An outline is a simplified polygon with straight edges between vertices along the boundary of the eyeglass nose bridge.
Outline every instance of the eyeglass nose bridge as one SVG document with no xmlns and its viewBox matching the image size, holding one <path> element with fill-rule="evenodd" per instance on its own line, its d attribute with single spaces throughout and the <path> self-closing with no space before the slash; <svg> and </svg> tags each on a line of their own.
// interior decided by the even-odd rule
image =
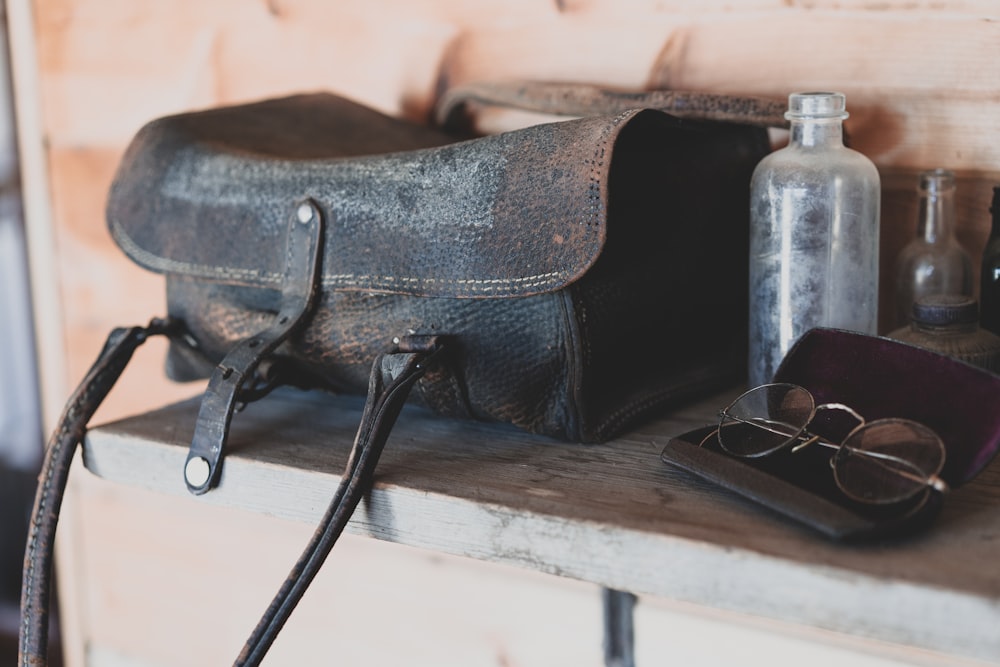
<svg viewBox="0 0 1000 667">
<path fill-rule="evenodd" d="M 793 446 L 791 450 L 792 453 L 796 453 L 812 444 L 819 442 L 822 442 L 822 438 L 817 435 L 811 435 L 810 437 L 798 444 Z M 823 444 L 835 444 L 833 443 L 827 443 L 823 442 Z"/>
<path fill-rule="evenodd" d="M 815 443 L 818 443 L 831 448 L 838 448 L 842 445 L 834 439 L 810 431 L 809 427 L 813 424 L 818 414 L 825 410 L 833 410 L 845 412 L 857 422 L 851 430 L 852 432 L 862 427 L 866 424 L 865 418 L 853 408 L 843 403 L 832 402 L 814 406 L 809 420 L 797 437 L 806 437 L 803 441 L 793 446 L 790 452 L 795 453 Z"/>
</svg>

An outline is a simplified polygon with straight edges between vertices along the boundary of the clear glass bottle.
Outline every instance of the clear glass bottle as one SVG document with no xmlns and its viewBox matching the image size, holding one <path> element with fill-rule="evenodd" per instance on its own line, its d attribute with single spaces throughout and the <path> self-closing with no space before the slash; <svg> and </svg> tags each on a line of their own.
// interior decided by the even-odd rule
<svg viewBox="0 0 1000 667">
<path fill-rule="evenodd" d="M 896 264 L 896 305 L 895 326 L 900 327 L 909 324 L 914 302 L 922 297 L 944 294 L 972 297 L 973 293 L 973 268 L 970 256 L 962 247 L 955 236 L 955 177 L 953 172 L 942 168 L 920 173 L 918 183 L 919 203 L 916 236 L 901 251 Z"/>
<path fill-rule="evenodd" d="M 1000 372 L 1000 337 L 978 326 L 978 304 L 972 297 L 947 294 L 939 294 L 919 298 L 912 306 L 911 324 L 889 333 L 889 337 L 976 365 L 994 372 Z"/>
<path fill-rule="evenodd" d="M 1000 187 L 994 187 L 992 205 L 990 209 L 992 216 L 992 228 L 983 252 L 980 291 L 981 315 L 980 320 L 982 328 L 1000 335 Z"/>
<path fill-rule="evenodd" d="M 786 147 L 772 153 L 758 164 L 751 181 L 749 382 L 752 386 L 768 382 L 787 351 L 804 332 L 819 325 L 875 334 L 877 329 L 880 183 L 879 173 L 869 158 L 844 146 L 842 121 L 847 117 L 844 94 L 838 93 L 796 93 L 789 96 L 790 141 Z"/>
</svg>

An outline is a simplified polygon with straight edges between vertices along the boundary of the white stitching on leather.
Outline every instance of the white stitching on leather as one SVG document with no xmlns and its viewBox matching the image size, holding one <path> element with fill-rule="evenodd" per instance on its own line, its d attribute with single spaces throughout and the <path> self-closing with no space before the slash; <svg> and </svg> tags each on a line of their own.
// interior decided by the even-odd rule
<svg viewBox="0 0 1000 667">
<path fill-rule="evenodd" d="M 283 279 L 280 274 L 257 270 L 220 267 L 177 261 L 151 253 L 138 245 L 126 232 L 117 220 L 112 220 L 110 226 L 112 236 L 125 253 L 139 264 L 157 272 L 199 276 L 230 282 L 247 282 L 255 284 L 280 285 Z M 442 285 L 456 285 L 473 292 L 485 292 L 498 291 L 506 287 L 528 288 L 542 286 L 556 282 L 570 275 L 566 270 L 508 279 L 471 279 L 429 278 L 340 274 L 324 276 L 322 282 L 325 287 L 352 286 L 372 289 L 387 288 L 395 284 Z"/>
</svg>

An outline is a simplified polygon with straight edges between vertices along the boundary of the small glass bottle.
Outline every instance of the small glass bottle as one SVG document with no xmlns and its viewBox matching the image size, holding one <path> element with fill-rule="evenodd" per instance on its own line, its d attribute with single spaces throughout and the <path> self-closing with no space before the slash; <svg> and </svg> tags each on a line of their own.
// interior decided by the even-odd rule
<svg viewBox="0 0 1000 667">
<path fill-rule="evenodd" d="M 1000 335 L 1000 187 L 994 187 L 992 205 L 990 209 L 992 216 L 992 228 L 983 253 L 980 290 L 981 316 L 980 320 L 982 328 Z"/>
<path fill-rule="evenodd" d="M 978 327 L 978 304 L 972 297 L 942 294 L 919 298 L 912 306 L 911 324 L 891 332 L 888 337 L 927 349 L 995 372 L 1000 372 L 1000 336 Z"/>
<path fill-rule="evenodd" d="M 961 246 L 955 236 L 955 177 L 953 172 L 942 168 L 920 173 L 918 183 L 919 201 L 916 236 L 900 251 L 896 266 L 896 305 L 895 326 L 900 327 L 909 323 L 914 302 L 922 297 L 938 294 L 947 294 L 972 297 L 973 293 L 973 268 L 970 256 Z"/>
<path fill-rule="evenodd" d="M 789 98 L 790 144 L 761 160 L 751 180 L 749 381 L 752 386 L 768 382 L 788 350 L 804 332 L 819 325 L 875 334 L 877 329 L 880 183 L 878 171 L 867 157 L 844 146 L 842 122 L 847 116 L 843 93 L 793 93 Z"/>
</svg>

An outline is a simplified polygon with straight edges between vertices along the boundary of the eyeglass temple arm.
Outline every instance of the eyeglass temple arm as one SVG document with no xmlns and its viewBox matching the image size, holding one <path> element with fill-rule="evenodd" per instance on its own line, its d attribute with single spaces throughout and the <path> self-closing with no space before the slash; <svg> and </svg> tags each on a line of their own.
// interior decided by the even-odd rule
<svg viewBox="0 0 1000 667">
<path fill-rule="evenodd" d="M 802 439 L 804 441 L 792 448 L 792 452 L 796 452 L 805 447 L 816 442 L 828 447 L 839 448 L 837 444 L 822 440 L 820 436 L 812 434 L 804 429 L 796 433 L 790 433 L 786 430 L 782 430 L 772 426 L 768 421 L 760 419 L 747 419 L 730 413 L 725 409 L 719 412 L 720 418 L 728 418 L 734 421 L 756 427 L 774 434 L 793 439 Z M 721 429 L 717 428 L 702 440 L 701 446 Z M 844 406 L 850 412 L 864 423 L 863 419 L 854 411 Z M 826 404 L 833 406 L 839 407 L 839 404 Z"/>
<path fill-rule="evenodd" d="M 947 493 L 951 490 L 949 484 L 943 479 L 936 475 L 927 475 L 923 473 L 915 473 L 909 472 L 896 466 L 888 468 L 890 472 L 915 482 L 923 483 L 937 491 L 943 493 Z M 916 467 L 911 463 L 903 458 L 888 454 L 863 450 L 848 448 L 849 450 L 872 459 L 876 459 L 877 464 L 883 461 L 888 461 L 905 466 Z M 829 462 L 831 467 L 835 467 L 835 462 L 832 457 Z"/>
<path fill-rule="evenodd" d="M 771 426 L 765 421 L 761 420 L 747 419 L 730 414 L 725 409 L 719 412 L 720 417 L 732 419 L 733 421 L 756 427 L 774 434 L 790 438 L 804 439 L 804 441 L 794 447 L 791 451 L 795 452 L 815 442 L 819 443 L 826 447 L 839 448 L 839 445 L 822 440 L 820 436 L 813 435 L 805 431 L 795 434 L 790 434 L 786 431 Z M 720 433 L 721 425 L 703 437 L 698 446 L 703 447 L 713 437 Z"/>
</svg>

